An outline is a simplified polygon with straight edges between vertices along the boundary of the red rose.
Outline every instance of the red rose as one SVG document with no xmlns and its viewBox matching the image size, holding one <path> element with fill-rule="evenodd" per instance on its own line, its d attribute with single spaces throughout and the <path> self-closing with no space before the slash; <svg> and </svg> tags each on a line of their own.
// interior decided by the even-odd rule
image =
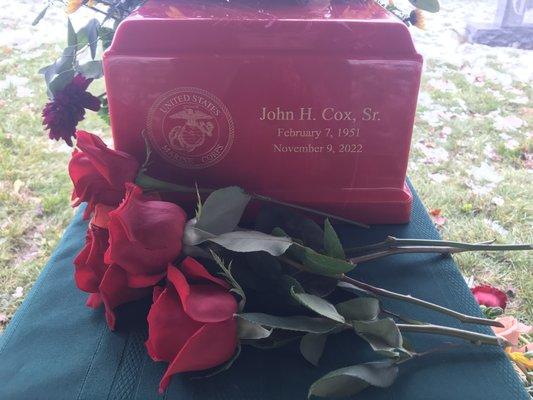
<svg viewBox="0 0 533 400">
<path fill-rule="evenodd" d="M 236 350 L 237 342 L 237 324 L 234 315 L 237 311 L 237 301 L 229 291 L 230 287 L 226 282 L 209 274 L 207 270 L 193 258 L 187 257 L 182 263 L 179 269 L 169 264 L 166 288 L 156 287 L 153 294 L 154 302 L 148 315 L 149 335 L 146 345 L 150 357 L 155 361 L 165 361 L 170 363 L 160 383 L 160 392 L 164 391 L 168 385 L 172 375 L 180 372 L 204 370 L 220 365 L 230 359 Z"/>
<path fill-rule="evenodd" d="M 138 172 L 139 164 L 133 157 L 126 153 L 109 149 L 98 136 L 84 131 L 77 131 L 77 148 L 73 153 L 68 167 L 70 176 L 74 185 L 72 197 L 75 207 L 82 202 L 89 202 L 84 216 L 88 217 L 93 210 L 96 204 L 100 203 L 111 206 L 117 206 L 124 197 L 125 189 L 125 183 L 134 181 Z"/>
<path fill-rule="evenodd" d="M 80 290 L 90 293 L 98 293 L 100 283 L 108 266 L 104 262 L 104 254 L 108 247 L 108 241 L 109 235 L 107 229 L 95 225 L 91 223 L 87 231 L 85 246 L 74 260 L 75 270 L 75 281 Z"/>
<path fill-rule="evenodd" d="M 119 266 L 115 264 L 110 264 L 106 271 L 99 286 L 99 293 L 104 304 L 106 318 L 108 325 L 111 330 L 115 330 L 116 321 L 115 308 L 123 304 L 143 298 L 149 295 L 153 291 L 151 287 L 136 288 L 129 285 L 128 273 Z M 151 284 L 157 283 L 161 278 Z"/>
<path fill-rule="evenodd" d="M 117 209 L 109 213 L 109 220 L 110 246 L 105 255 L 106 263 L 119 265 L 122 269 L 128 273 L 128 280 L 130 287 L 142 287 L 151 286 L 158 282 L 166 273 L 167 265 L 178 257 L 182 248 L 182 239 L 186 218 L 185 212 L 178 206 L 172 203 L 153 199 L 144 195 L 139 187 L 128 183 L 125 199 Z"/>
</svg>

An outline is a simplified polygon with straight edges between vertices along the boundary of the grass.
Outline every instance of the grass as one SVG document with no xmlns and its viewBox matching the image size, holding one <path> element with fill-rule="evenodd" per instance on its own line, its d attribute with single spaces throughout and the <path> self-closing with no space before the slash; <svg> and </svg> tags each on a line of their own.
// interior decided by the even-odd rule
<svg viewBox="0 0 533 400">
<path fill-rule="evenodd" d="M 531 202 L 533 186 L 528 184 L 531 175 L 525 162 L 532 152 L 531 134 L 527 131 L 533 124 L 531 88 L 520 82 L 514 83 L 514 90 L 523 92 L 529 100 L 528 105 L 510 102 L 516 95 L 497 84 L 474 85 L 451 65 L 429 62 L 427 73 L 442 71 L 442 79 L 454 84 L 454 91 L 435 89 L 426 78 L 421 89 L 431 101 L 429 105 L 421 102 L 414 134 L 410 175 L 422 199 L 430 209 L 440 209 L 447 220 L 440 229 L 444 238 L 475 242 L 493 238 L 500 242 L 531 243 Z M 16 86 L 0 92 L 0 326 L 7 323 L 29 290 L 57 243 L 74 212 L 69 206 L 71 186 L 66 170 L 70 149 L 64 144 L 49 141 L 41 126 L 40 111 L 46 99 L 42 78 L 35 72 L 57 55 L 57 49 L 47 49 L 35 58 L 29 58 L 19 51 L 0 47 L 0 81 L 11 75 L 29 78 L 25 86 L 34 92 L 30 96 L 18 97 Z M 509 312 L 528 322 L 533 322 L 533 271 L 529 253 L 461 254 L 455 258 L 466 276 L 473 276 L 476 281 L 492 284 L 514 293 Z M 515 116 L 527 121 L 527 125 L 509 133 L 519 144 L 511 149 L 494 125 L 494 112 L 507 116 Z M 487 185 L 471 176 L 471 171 L 485 162 L 490 164 L 502 179 L 488 193 L 479 195 L 472 192 L 472 182 L 482 188 Z M 88 117 L 79 127 L 94 132 L 107 132 L 108 128 L 94 113 L 88 112 Z M 432 124 L 423 116 L 438 109 L 446 111 L 448 115 L 443 123 Z M 437 161 L 429 159 L 424 150 L 443 149 L 449 157 Z M 446 182 L 436 183 L 431 174 L 439 174 Z M 490 59 L 490 68 L 499 69 L 498 61 Z M 491 159 L 487 158 L 487 145 L 493 149 Z"/>
</svg>

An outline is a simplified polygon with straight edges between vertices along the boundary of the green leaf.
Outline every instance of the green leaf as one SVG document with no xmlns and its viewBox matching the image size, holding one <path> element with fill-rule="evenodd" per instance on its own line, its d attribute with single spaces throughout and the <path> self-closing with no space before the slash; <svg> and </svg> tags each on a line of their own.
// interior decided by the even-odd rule
<svg viewBox="0 0 533 400">
<path fill-rule="evenodd" d="M 251 252 L 245 254 L 245 259 L 250 269 L 259 279 L 268 280 L 270 281 L 279 279 L 283 273 L 281 264 L 277 258 L 266 252 L 262 251 L 263 252 Z"/>
<path fill-rule="evenodd" d="M 196 227 L 204 231 L 217 235 L 233 231 L 237 226 L 241 218 L 243 213 L 251 198 L 242 188 L 236 186 L 232 186 L 216 190 L 210 194 L 202 206 L 200 215 L 197 221 Z"/>
<path fill-rule="evenodd" d="M 302 337 L 299 348 L 301 353 L 303 357 L 313 365 L 318 366 L 319 361 L 323 353 L 325 346 L 327 338 L 327 334 L 320 334 L 308 333 Z"/>
<path fill-rule="evenodd" d="M 271 233 L 274 228 L 278 227 L 286 232 L 285 236 L 289 236 L 301 240 L 307 246 L 312 248 L 317 251 L 323 249 L 323 230 L 316 222 L 293 211 L 285 207 L 276 206 L 269 204 L 264 204 L 261 209 L 255 220 L 255 229 L 267 233 Z"/>
<path fill-rule="evenodd" d="M 419 9 L 433 13 L 437 13 L 440 9 L 440 5 L 438 0 L 409 0 L 410 3 L 415 7 Z"/>
<path fill-rule="evenodd" d="M 369 386 L 375 386 L 383 388 L 390 386 L 398 376 L 398 367 L 388 360 L 386 361 L 371 362 L 338 369 L 327 374 L 313 383 L 309 390 L 308 397 L 314 396 L 323 397 L 337 397 L 350 396 L 358 393 Z"/>
<path fill-rule="evenodd" d="M 221 273 L 232 287 L 231 292 L 237 293 L 241 297 L 241 301 L 239 303 L 239 311 L 242 311 L 245 305 L 246 301 L 246 296 L 244 291 L 237 281 L 236 281 L 231 272 L 231 262 L 227 267 L 222 258 L 218 254 L 211 250 L 211 256 L 218 266 L 222 269 L 222 273 Z"/>
<path fill-rule="evenodd" d="M 300 260 L 306 268 L 307 271 L 322 275 L 333 277 L 336 277 L 348 272 L 355 268 L 355 265 L 346 261 L 324 255 L 317 252 L 309 248 L 305 247 Z"/>
<path fill-rule="evenodd" d="M 345 260 L 346 256 L 342 245 L 333 227 L 328 219 L 326 219 L 324 225 L 324 246 L 326 254 L 329 256 L 340 259 Z"/>
<path fill-rule="evenodd" d="M 253 323 L 272 328 L 294 331 L 307 332 L 320 334 L 329 332 L 336 328 L 339 324 L 334 321 L 323 318 L 316 318 L 304 316 L 295 316 L 285 317 L 277 316 L 261 313 L 242 313 L 236 315 L 239 317 Z"/>
<path fill-rule="evenodd" d="M 48 85 L 49 90 L 52 94 L 56 94 L 60 90 L 64 88 L 67 84 L 71 82 L 74 77 L 75 73 L 73 69 L 67 70 L 60 73 L 52 78 Z"/>
<path fill-rule="evenodd" d="M 380 310 L 379 300 L 372 297 L 360 297 L 336 304 L 336 309 L 342 316 L 348 320 L 362 320 L 364 321 L 373 320 L 378 317 Z"/>
<path fill-rule="evenodd" d="M 67 18 L 68 30 L 67 39 L 67 43 L 69 47 L 76 49 L 77 43 L 77 36 L 73 26 L 71 22 L 70 18 Z"/>
<path fill-rule="evenodd" d="M 36 17 L 32 23 L 32 26 L 36 26 L 42 19 L 45 15 L 49 7 L 49 5 L 48 5 L 43 9 L 42 9 L 38 15 Z"/>
<path fill-rule="evenodd" d="M 237 319 L 237 330 L 239 339 L 248 340 L 254 340 L 263 339 L 269 337 L 272 332 L 272 329 L 267 329 L 260 325 L 246 320 L 241 318 Z"/>
<path fill-rule="evenodd" d="M 311 294 L 303 293 L 298 293 L 291 287 L 291 293 L 294 298 L 299 301 L 302 305 L 318 314 L 322 316 L 341 323 L 344 323 L 345 321 L 344 317 L 338 313 L 334 305 L 323 299 L 317 296 Z"/>
<path fill-rule="evenodd" d="M 100 23 L 97 19 L 93 18 L 82 28 L 76 33 L 77 45 L 77 50 L 80 50 L 83 46 L 88 45 L 90 49 L 92 59 L 95 59 L 98 42 L 99 31 L 100 27 Z"/>
<path fill-rule="evenodd" d="M 78 66 L 77 69 L 85 78 L 90 79 L 97 79 L 103 76 L 102 60 L 96 61 L 89 61 L 85 63 Z"/>
<path fill-rule="evenodd" d="M 402 347 L 402 343 L 403 343 L 401 334 L 394 321 L 390 318 L 371 321 L 350 321 L 356 333 L 368 342 L 375 351 L 390 352 L 394 353 L 394 349 Z"/>
<path fill-rule="evenodd" d="M 235 231 L 204 239 L 218 244 L 223 247 L 231 251 L 238 252 L 251 252 L 264 251 L 274 256 L 280 256 L 291 246 L 292 242 L 290 238 L 284 237 L 278 237 L 266 234 L 256 231 Z"/>
<path fill-rule="evenodd" d="M 99 36 L 102 42 L 102 46 L 104 50 L 108 48 L 111 45 L 115 31 L 109 27 L 105 27 L 101 26 L 99 30 Z"/>
</svg>

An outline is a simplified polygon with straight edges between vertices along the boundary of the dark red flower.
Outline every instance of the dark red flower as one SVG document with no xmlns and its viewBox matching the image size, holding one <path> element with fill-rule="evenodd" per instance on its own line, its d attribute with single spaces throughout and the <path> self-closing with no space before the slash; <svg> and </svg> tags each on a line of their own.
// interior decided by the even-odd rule
<svg viewBox="0 0 533 400">
<path fill-rule="evenodd" d="M 97 112 L 100 108 L 100 100 L 87 91 L 88 86 L 92 81 L 92 79 L 87 79 L 78 73 L 65 87 L 54 94 L 54 98 L 46 104 L 42 112 L 43 122 L 45 129 L 49 129 L 49 137 L 56 140 L 63 139 L 70 146 L 72 146 L 72 137 L 76 137 L 76 127 L 79 122 L 84 119 L 86 108 Z"/>
<path fill-rule="evenodd" d="M 115 264 L 110 264 L 106 271 L 99 286 L 99 295 L 105 306 L 105 314 L 108 325 L 111 330 L 115 330 L 116 321 L 115 308 L 123 304 L 137 300 L 149 296 L 153 287 L 132 287 L 130 285 L 128 273 L 119 266 Z M 156 281 L 152 283 L 152 286 L 156 284 L 161 278 L 160 276 Z"/>
<path fill-rule="evenodd" d="M 471 290 L 478 304 L 483 305 L 489 307 L 499 307 L 505 310 L 507 303 L 507 295 L 502 291 L 496 288 L 489 285 L 482 285 L 472 288 Z"/>
<path fill-rule="evenodd" d="M 154 302 L 148 315 L 149 335 L 146 345 L 150 357 L 155 361 L 165 361 L 170 363 L 160 383 L 160 392 L 165 391 L 173 374 L 189 371 L 205 370 L 222 364 L 231 358 L 237 347 L 237 323 L 234 315 L 237 311 L 237 301 L 231 293 L 229 285 L 223 280 L 213 276 L 198 262 L 188 256 L 178 268 L 169 264 L 167 276 L 168 282 L 166 288 L 156 287 L 153 294 Z"/>
<path fill-rule="evenodd" d="M 173 203 L 157 200 L 144 195 L 139 187 L 132 184 L 127 184 L 127 192 L 124 200 L 117 209 L 109 213 L 110 246 L 105 256 L 107 264 L 117 264 L 128 273 L 128 279 L 131 287 L 141 287 L 152 286 L 165 275 L 168 263 L 174 261 L 180 254 L 182 247 L 182 240 L 186 219 L 186 214 L 179 206 Z"/>
<path fill-rule="evenodd" d="M 140 165 L 133 157 L 126 153 L 108 148 L 98 136 L 84 131 L 77 131 L 77 148 L 73 153 L 68 168 L 74 187 L 72 197 L 74 207 L 83 202 L 87 202 L 86 217 L 93 211 L 96 204 L 103 204 L 116 207 L 125 196 L 125 183 L 134 181 Z"/>
<path fill-rule="evenodd" d="M 107 229 L 95 225 L 91 223 L 87 231 L 86 239 L 86 243 L 84 247 L 74 260 L 75 270 L 75 277 L 76 285 L 83 291 L 90 293 L 98 293 L 100 284 L 108 266 L 104 263 L 104 254 L 108 247 L 108 242 L 109 234 Z"/>
</svg>

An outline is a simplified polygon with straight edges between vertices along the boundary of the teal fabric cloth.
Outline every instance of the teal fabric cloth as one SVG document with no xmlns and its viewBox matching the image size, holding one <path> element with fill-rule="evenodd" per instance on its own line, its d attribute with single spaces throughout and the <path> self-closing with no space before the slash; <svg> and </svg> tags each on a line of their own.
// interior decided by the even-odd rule
<svg viewBox="0 0 533 400">
<path fill-rule="evenodd" d="M 365 343 L 349 334 L 341 334 L 329 340 L 320 368 L 313 367 L 301 358 L 294 345 L 269 352 L 246 347 L 237 361 L 230 370 L 209 379 L 192 379 L 187 375 L 175 376 L 170 387 L 163 396 L 157 394 L 158 383 L 165 368 L 164 363 L 154 363 L 147 356 L 143 343 L 146 333 L 142 323 L 143 305 L 133 305 L 125 309 L 122 318 L 129 322 L 116 332 L 108 331 L 101 310 L 94 311 L 85 306 L 86 294 L 79 291 L 74 285 L 72 260 L 83 245 L 86 225 L 78 213 L 66 231 L 58 247 L 25 301 L 0 339 L 0 400 L 28 400 L 51 399 L 55 400 L 106 399 L 142 400 L 159 399 L 192 400 L 284 400 L 305 399 L 311 382 L 329 370 L 372 359 L 372 355 Z M 527 400 L 527 395 L 503 352 L 498 348 L 465 344 L 452 350 L 435 353 L 402 365 L 399 380 L 388 389 L 371 388 L 354 397 L 361 400 Z M 353 275 L 370 283 L 425 299 L 467 313 L 479 315 L 480 311 L 450 256 L 426 255 L 400 255 L 358 266 Z M 425 238 L 439 238 L 420 201 L 416 197 L 411 224 L 398 226 L 378 226 L 368 230 L 344 226 L 339 229 L 341 238 L 347 246 L 378 241 L 390 234 L 400 237 Z M 436 323 L 460 327 L 460 322 L 418 307 L 397 302 L 384 301 L 386 307 L 401 314 Z M 440 346 L 443 342 L 463 343 L 448 338 L 417 334 L 405 335 L 418 351 Z M 463 327 L 490 334 L 490 328 L 463 325 Z"/>
</svg>

